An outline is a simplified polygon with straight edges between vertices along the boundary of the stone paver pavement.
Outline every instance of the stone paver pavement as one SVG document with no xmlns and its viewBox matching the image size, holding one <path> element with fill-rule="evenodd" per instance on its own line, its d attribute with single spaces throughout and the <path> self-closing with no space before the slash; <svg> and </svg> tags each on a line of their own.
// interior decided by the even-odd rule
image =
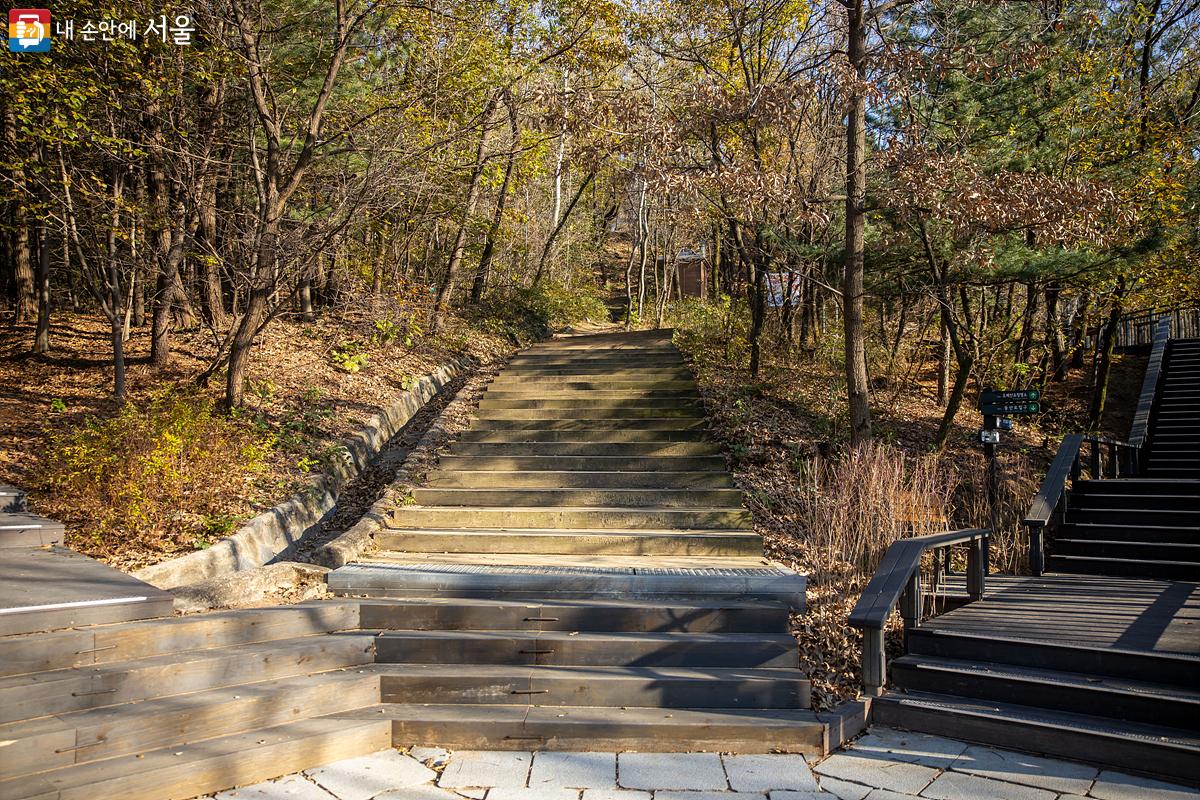
<svg viewBox="0 0 1200 800">
<path fill-rule="evenodd" d="M 414 748 L 406 753 L 392 749 L 217 794 L 215 800 L 534 800 L 1200 800 L 1200 790 L 1069 762 L 968 744 L 947 738 L 876 728 L 833 755 L 810 765 L 803 756 L 782 754 L 754 755 L 687 754 L 448 751 L 438 748 Z"/>
</svg>

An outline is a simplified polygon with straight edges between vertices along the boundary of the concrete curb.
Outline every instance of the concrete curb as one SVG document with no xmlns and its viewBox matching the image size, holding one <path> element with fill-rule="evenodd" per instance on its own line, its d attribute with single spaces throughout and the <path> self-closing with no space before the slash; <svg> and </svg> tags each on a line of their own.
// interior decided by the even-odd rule
<svg viewBox="0 0 1200 800">
<path fill-rule="evenodd" d="M 132 576 L 159 588 L 168 589 L 191 584 L 219 576 L 256 568 L 276 559 L 286 559 L 306 532 L 334 507 L 341 488 L 365 469 L 371 459 L 421 408 L 472 362 L 466 357 L 453 360 L 420 379 L 415 386 L 367 421 L 362 428 L 340 443 L 342 459 L 328 472 L 313 479 L 310 484 L 287 500 L 251 519 L 236 532 L 208 548 L 138 570 Z M 363 525 L 361 520 L 351 531 Z"/>
</svg>

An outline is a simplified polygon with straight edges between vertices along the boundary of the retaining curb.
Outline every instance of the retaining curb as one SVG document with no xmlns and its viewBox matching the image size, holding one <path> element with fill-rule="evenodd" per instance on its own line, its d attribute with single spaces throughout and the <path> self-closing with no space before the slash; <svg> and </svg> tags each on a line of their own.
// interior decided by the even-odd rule
<svg viewBox="0 0 1200 800">
<path fill-rule="evenodd" d="M 233 573 L 256 568 L 276 559 L 286 559 L 307 531 L 335 506 L 341 488 L 365 469 L 371 459 L 423 406 L 473 362 L 464 356 L 443 365 L 421 379 L 397 400 L 368 419 L 362 428 L 340 443 L 344 458 L 328 472 L 312 479 L 310 484 L 285 501 L 251 519 L 236 532 L 208 548 L 138 570 L 132 575 L 160 589 L 170 589 Z"/>
</svg>

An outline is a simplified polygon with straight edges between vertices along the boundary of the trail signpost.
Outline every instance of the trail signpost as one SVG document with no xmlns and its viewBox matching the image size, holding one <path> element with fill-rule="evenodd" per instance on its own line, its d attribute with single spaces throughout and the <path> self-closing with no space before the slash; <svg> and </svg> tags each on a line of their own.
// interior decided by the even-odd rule
<svg viewBox="0 0 1200 800">
<path fill-rule="evenodd" d="M 1008 391 L 985 389 L 980 396 L 980 409 L 984 418 L 984 423 L 979 435 L 987 462 L 987 489 L 991 529 L 995 535 L 999 524 L 998 467 L 996 456 L 996 446 L 1000 441 L 1000 432 L 1013 429 L 1013 421 L 1006 417 L 1041 413 L 1040 392 L 1035 389 Z M 984 576 L 988 570 L 988 538 L 983 539 Z"/>
</svg>

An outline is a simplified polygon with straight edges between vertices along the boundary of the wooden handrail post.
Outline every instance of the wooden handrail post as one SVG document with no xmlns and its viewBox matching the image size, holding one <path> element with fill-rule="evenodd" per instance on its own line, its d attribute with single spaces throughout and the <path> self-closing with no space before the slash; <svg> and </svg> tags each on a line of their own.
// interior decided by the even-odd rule
<svg viewBox="0 0 1200 800">
<path fill-rule="evenodd" d="M 1039 523 L 1027 523 L 1029 543 L 1029 556 L 1030 568 L 1033 575 L 1040 576 L 1044 573 L 1044 526 Z"/>
<path fill-rule="evenodd" d="M 1089 463 L 1090 473 L 1089 477 L 1094 480 L 1098 480 L 1102 477 L 1101 468 L 1101 454 L 1098 440 L 1094 438 L 1089 439 L 1090 451 L 1090 459 Z"/>
<path fill-rule="evenodd" d="M 985 553 L 982 537 L 976 537 L 970 541 L 968 546 L 967 583 L 967 592 L 973 602 L 983 598 L 985 587 L 985 573 L 986 567 L 984 563 Z"/>
<path fill-rule="evenodd" d="M 884 643 L 884 632 L 882 628 L 868 628 L 863 630 L 862 657 L 862 673 L 863 695 L 875 697 L 882 695 L 886 680 L 886 659 Z"/>
<path fill-rule="evenodd" d="M 919 626 L 922 612 L 922 591 L 919 570 L 915 570 L 910 577 L 905 591 L 900 600 L 900 611 L 906 632 L 910 629 Z"/>
</svg>

